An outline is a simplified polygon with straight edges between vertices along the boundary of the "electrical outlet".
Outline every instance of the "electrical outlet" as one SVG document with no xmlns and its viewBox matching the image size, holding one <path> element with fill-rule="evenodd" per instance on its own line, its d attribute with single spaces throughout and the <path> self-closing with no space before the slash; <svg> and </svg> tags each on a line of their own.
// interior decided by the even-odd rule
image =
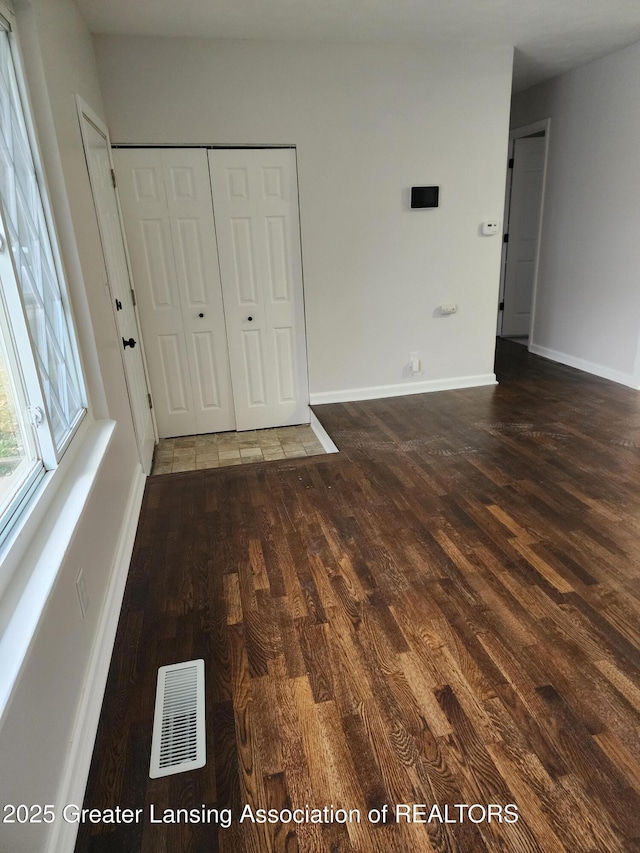
<svg viewBox="0 0 640 853">
<path fill-rule="evenodd" d="M 420 357 L 418 352 L 409 352 L 409 366 L 412 376 L 422 375 L 422 370 Z"/>
<path fill-rule="evenodd" d="M 83 619 L 85 617 L 89 607 L 90 601 L 83 570 L 81 569 L 78 574 L 76 581 L 76 588 Z"/>
<path fill-rule="evenodd" d="M 457 304 L 442 304 L 440 307 L 441 314 L 446 315 L 452 314 L 457 312 Z"/>
</svg>

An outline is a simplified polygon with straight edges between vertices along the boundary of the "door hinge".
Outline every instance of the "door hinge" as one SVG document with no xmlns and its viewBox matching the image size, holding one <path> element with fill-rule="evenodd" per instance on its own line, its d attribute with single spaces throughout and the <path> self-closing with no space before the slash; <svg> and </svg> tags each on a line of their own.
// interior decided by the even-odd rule
<svg viewBox="0 0 640 853">
<path fill-rule="evenodd" d="M 499 304 L 499 309 L 500 311 L 504 311 L 504 301 L 501 301 Z"/>
<path fill-rule="evenodd" d="M 507 233 L 506 232 L 503 236 L 503 243 L 508 243 L 509 241 L 509 234 Z"/>
<path fill-rule="evenodd" d="M 133 289 L 131 289 L 131 295 L 133 306 L 135 306 L 137 305 L 135 293 Z"/>
<path fill-rule="evenodd" d="M 154 409 L 153 408 L 152 398 L 150 393 L 147 394 L 149 406 L 150 409 Z"/>
<path fill-rule="evenodd" d="M 114 169 L 111 169 L 111 175 L 113 187 L 115 189 L 117 186 L 115 171 Z"/>
<path fill-rule="evenodd" d="M 120 300 L 116 298 L 115 301 L 116 311 L 121 311 L 122 309 L 122 303 Z"/>
<path fill-rule="evenodd" d="M 510 158 L 508 162 L 508 168 L 512 169 L 514 166 L 514 158 Z"/>
</svg>

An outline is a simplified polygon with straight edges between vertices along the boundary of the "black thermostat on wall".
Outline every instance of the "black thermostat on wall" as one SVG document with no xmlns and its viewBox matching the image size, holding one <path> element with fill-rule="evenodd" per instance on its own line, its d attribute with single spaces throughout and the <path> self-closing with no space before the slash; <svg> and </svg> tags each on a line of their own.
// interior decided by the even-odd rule
<svg viewBox="0 0 640 853">
<path fill-rule="evenodd" d="M 424 186 L 420 187 L 411 187 L 411 208 L 435 208 L 439 206 L 439 186 Z"/>
</svg>

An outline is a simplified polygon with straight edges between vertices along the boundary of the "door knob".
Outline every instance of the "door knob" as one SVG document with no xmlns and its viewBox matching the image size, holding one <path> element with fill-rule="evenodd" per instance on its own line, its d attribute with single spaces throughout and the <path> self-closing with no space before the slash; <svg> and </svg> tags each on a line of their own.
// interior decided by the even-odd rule
<svg viewBox="0 0 640 853">
<path fill-rule="evenodd" d="M 133 338 L 129 338 L 127 341 L 123 336 L 122 340 L 123 344 L 123 348 L 125 349 L 128 347 L 134 348 L 137 342 Z"/>
<path fill-rule="evenodd" d="M 199 318 L 203 318 L 204 317 L 204 313 L 200 313 L 198 314 Z"/>
<path fill-rule="evenodd" d="M 248 322 L 251 322 L 253 320 L 252 316 L 249 316 L 247 319 Z"/>
</svg>

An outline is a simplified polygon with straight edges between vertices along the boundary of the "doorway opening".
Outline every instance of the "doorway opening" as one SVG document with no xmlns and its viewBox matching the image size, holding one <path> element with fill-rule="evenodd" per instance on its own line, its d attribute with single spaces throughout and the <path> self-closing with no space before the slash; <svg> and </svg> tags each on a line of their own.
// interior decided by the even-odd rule
<svg viewBox="0 0 640 853">
<path fill-rule="evenodd" d="M 510 136 L 505 202 L 503 248 L 497 326 L 497 335 L 528 347 L 534 338 L 536 290 L 538 272 L 550 120 L 546 119 L 530 125 L 512 130 Z"/>
</svg>

